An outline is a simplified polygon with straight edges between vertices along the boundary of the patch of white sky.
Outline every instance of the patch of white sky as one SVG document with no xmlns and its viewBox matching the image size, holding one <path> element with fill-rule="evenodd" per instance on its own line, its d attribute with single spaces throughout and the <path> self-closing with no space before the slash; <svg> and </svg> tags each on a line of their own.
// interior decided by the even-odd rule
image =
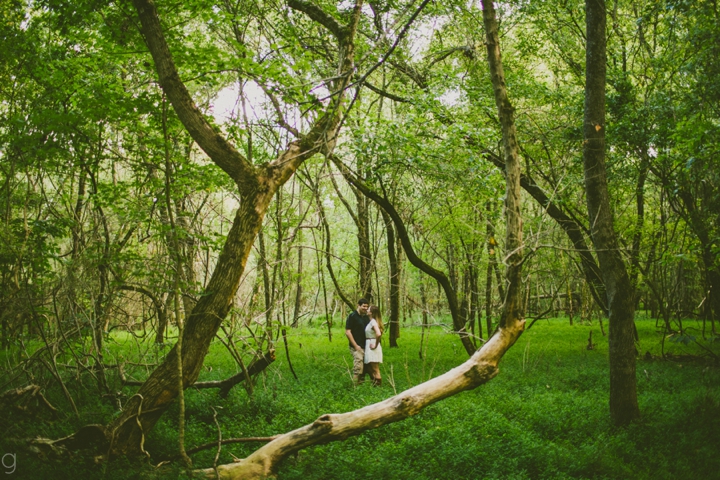
<svg viewBox="0 0 720 480">
<path fill-rule="evenodd" d="M 410 45 L 410 55 L 413 61 L 421 64 L 425 62 L 429 54 L 430 46 L 437 32 L 453 20 L 450 15 L 440 15 L 416 23 L 416 27 L 408 35 L 408 42 Z M 457 106 L 462 101 L 463 93 L 460 88 L 452 85 L 446 85 L 444 90 L 437 98 L 441 103 L 447 107 Z"/>
<path fill-rule="evenodd" d="M 245 100 L 245 107 L 248 119 L 252 123 L 257 121 L 271 123 L 277 121 L 277 112 L 271 100 L 259 84 L 251 80 L 244 80 L 243 85 L 243 93 Z M 213 99 L 210 105 L 210 112 L 217 123 L 221 125 L 229 122 L 233 122 L 242 117 L 242 105 L 240 97 L 240 85 L 236 82 L 221 89 Z M 322 80 L 313 81 L 309 79 L 297 78 L 298 86 L 302 84 L 320 101 L 326 104 L 329 100 L 330 91 Z M 284 120 L 293 127 L 300 129 L 302 118 L 301 111 L 296 106 L 284 104 L 279 97 Z M 259 58 L 266 58 L 279 52 L 275 51 L 276 47 L 270 45 L 266 39 L 260 39 L 260 46 Z M 293 74 L 292 66 L 293 58 L 285 57 L 286 66 L 288 73 Z"/>
<path fill-rule="evenodd" d="M 450 15 L 438 15 L 427 19 L 417 20 L 406 36 L 409 47 L 409 55 L 413 62 L 420 63 L 427 58 L 435 34 L 453 20 Z M 242 114 L 239 96 L 239 85 L 235 83 L 220 90 L 211 103 L 210 111 L 218 125 L 237 120 Z M 276 117 L 276 113 L 264 91 L 255 82 L 249 81 L 244 84 L 243 88 L 249 117 L 251 113 L 256 120 L 273 121 Z M 443 93 L 439 94 L 438 100 L 446 106 L 456 106 L 462 99 L 462 92 L 458 87 L 448 86 Z M 330 93 L 325 83 L 321 80 L 317 80 L 316 84 L 309 90 L 320 100 L 327 100 Z M 299 110 L 287 106 L 284 119 L 293 126 L 298 127 L 301 120 Z M 354 6 L 354 0 L 343 0 L 338 3 L 338 11 L 350 11 Z M 374 14 L 366 3 L 363 7 L 363 14 L 370 16 Z M 468 6 L 479 4 L 479 0 L 470 0 Z M 401 22 L 393 25 L 398 31 L 402 26 Z M 385 52 L 378 52 L 378 59 L 382 57 Z"/>
<path fill-rule="evenodd" d="M 216 123 L 223 124 L 234 121 L 240 117 L 242 113 L 242 109 L 240 95 L 240 85 L 236 82 L 221 89 L 209 105 L 210 112 Z M 243 89 L 248 106 L 247 108 L 251 109 L 256 118 L 266 118 L 263 107 L 269 100 L 261 88 L 254 82 L 249 81 L 244 84 Z"/>
</svg>

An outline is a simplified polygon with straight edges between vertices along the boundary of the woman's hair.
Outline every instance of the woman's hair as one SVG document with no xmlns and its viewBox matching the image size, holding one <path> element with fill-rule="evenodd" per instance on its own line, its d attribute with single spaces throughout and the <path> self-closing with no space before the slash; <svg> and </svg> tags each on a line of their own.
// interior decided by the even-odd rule
<svg viewBox="0 0 720 480">
<path fill-rule="evenodd" d="M 381 335 L 384 331 L 384 324 L 383 326 L 382 318 L 379 307 L 375 305 L 371 305 L 369 309 L 370 316 L 377 321 L 379 329 L 381 333 Z"/>
</svg>

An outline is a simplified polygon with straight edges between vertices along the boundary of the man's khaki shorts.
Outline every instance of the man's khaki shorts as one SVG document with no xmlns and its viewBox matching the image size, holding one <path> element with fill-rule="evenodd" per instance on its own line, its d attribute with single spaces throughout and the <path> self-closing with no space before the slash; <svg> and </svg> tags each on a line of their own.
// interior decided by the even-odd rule
<svg viewBox="0 0 720 480">
<path fill-rule="evenodd" d="M 363 374 L 364 370 L 364 350 L 358 351 L 352 348 L 349 348 L 353 356 L 353 375 L 359 376 Z"/>
</svg>

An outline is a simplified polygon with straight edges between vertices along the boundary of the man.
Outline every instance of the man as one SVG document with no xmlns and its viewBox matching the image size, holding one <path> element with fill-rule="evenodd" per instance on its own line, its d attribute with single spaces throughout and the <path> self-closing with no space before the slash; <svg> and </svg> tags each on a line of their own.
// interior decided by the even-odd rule
<svg viewBox="0 0 720 480">
<path fill-rule="evenodd" d="M 358 306 L 356 311 L 351 312 L 346 321 L 345 333 L 349 341 L 349 347 L 353 357 L 353 380 L 356 385 L 363 383 L 365 378 L 364 349 L 366 341 L 365 330 L 370 321 L 367 315 L 369 306 L 368 300 L 362 297 L 358 302 Z"/>
</svg>

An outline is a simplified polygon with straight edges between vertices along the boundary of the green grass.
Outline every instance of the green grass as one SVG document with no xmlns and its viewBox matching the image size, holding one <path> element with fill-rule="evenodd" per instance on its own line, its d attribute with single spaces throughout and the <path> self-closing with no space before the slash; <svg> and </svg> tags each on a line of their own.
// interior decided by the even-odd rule
<svg viewBox="0 0 720 480">
<path fill-rule="evenodd" d="M 707 479 L 720 478 L 720 375 L 718 366 L 680 356 L 703 352 L 695 344 L 666 341 L 665 352 L 675 354 L 676 361 L 659 360 L 661 335 L 655 331 L 655 320 L 637 320 L 640 342 L 637 375 L 642 420 L 624 429 L 614 428 L 609 422 L 608 397 L 607 337 L 601 336 L 599 324 L 570 326 L 566 318 L 537 322 L 502 359 L 499 375 L 486 385 L 434 404 L 412 418 L 338 442 L 306 449 L 282 463 L 279 479 L 336 478 L 440 479 L 471 478 L 568 478 Z M 350 376 L 351 357 L 340 328 L 335 329 L 332 343 L 324 330 L 306 327 L 288 331 L 291 359 L 299 381 L 290 373 L 282 344 L 278 344 L 277 360 L 257 381 L 253 398 L 239 385 L 223 400 L 212 390 L 187 390 L 187 447 L 217 439 L 217 429 L 212 416 L 215 407 L 224 438 L 275 435 L 303 426 L 325 413 L 341 413 L 374 403 L 444 372 L 467 360 L 458 338 L 435 326 L 426 333 L 424 359 L 419 359 L 420 328 L 404 327 L 397 350 L 384 346 L 383 387 L 352 386 Z M 37 456 L 18 451 L 18 478 L 134 478 L 141 474 L 149 478 L 176 478 L 184 474 L 174 465 L 154 469 L 142 460 L 115 459 L 106 465 L 96 465 L 89 459 L 37 461 Z M 0 446 L 5 454 L 14 450 L 8 438 L 34 436 L 60 437 L 85 423 L 104 423 L 114 414 L 113 406 L 98 400 L 91 381 L 83 377 L 84 387 L 69 386 L 82 413 L 79 421 L 72 416 L 54 422 L 19 419 L 7 428 Z M 145 446 L 155 461 L 177 451 L 177 406 L 167 413 L 148 437 Z M 237 370 L 222 345 L 213 345 L 200 380 L 225 378 Z M 242 444 L 225 446 L 219 458 L 222 464 L 248 455 L 260 444 Z M 118 333 L 112 346 L 116 355 L 128 358 L 135 342 Z M 193 455 L 195 467 L 212 466 L 214 449 Z M 70 413 L 61 395 L 52 391 L 47 394 L 55 405 Z M 143 361 L 148 362 L 162 354 L 149 348 Z M 586 350 L 588 334 L 592 330 L 596 349 Z M 136 389 L 124 388 L 129 397 Z"/>
</svg>

